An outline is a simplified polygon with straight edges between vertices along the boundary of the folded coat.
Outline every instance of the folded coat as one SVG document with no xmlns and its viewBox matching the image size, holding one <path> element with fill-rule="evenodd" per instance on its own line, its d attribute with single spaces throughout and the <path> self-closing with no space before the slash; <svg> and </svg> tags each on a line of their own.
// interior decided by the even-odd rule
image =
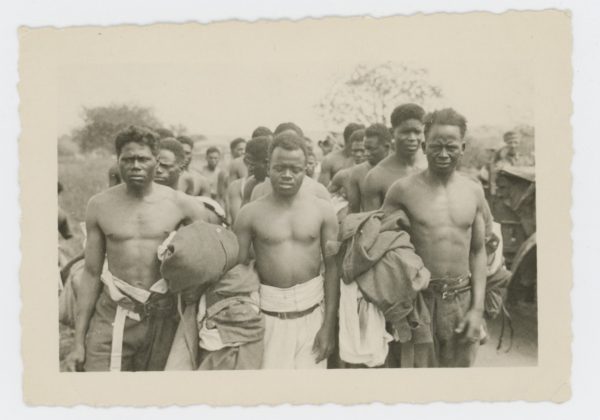
<svg viewBox="0 0 600 420">
<path fill-rule="evenodd" d="M 399 229 L 407 223 L 406 215 L 401 211 L 393 214 L 384 220 L 382 211 L 349 214 L 342 223 L 340 230 L 340 239 L 343 251 L 339 254 L 342 261 L 342 276 L 344 282 L 349 283 L 355 281 L 366 300 L 377 306 L 382 312 L 387 322 L 391 324 L 393 334 L 397 341 L 419 343 L 431 342 L 430 315 L 418 292 L 428 287 L 430 274 L 420 257 L 416 254 L 408 233 Z"/>
</svg>

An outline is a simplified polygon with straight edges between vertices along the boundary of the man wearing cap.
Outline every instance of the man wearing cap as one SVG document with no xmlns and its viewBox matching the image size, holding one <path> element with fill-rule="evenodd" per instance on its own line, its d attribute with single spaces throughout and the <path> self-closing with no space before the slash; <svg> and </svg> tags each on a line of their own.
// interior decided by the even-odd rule
<svg viewBox="0 0 600 420">
<path fill-rule="evenodd" d="M 131 126 L 117 135 L 115 142 L 120 173 L 123 183 L 99 193 L 90 199 L 86 213 L 87 238 L 85 252 L 85 265 L 78 297 L 74 348 L 66 360 L 67 370 L 109 371 L 163 370 L 177 322 L 173 298 L 160 274 L 157 248 L 173 230 L 184 224 L 207 219 L 207 212 L 190 197 L 180 192 L 153 182 L 156 168 L 159 136 L 152 131 L 141 127 Z"/>
<path fill-rule="evenodd" d="M 272 186 L 272 192 L 242 207 L 234 226 L 240 247 L 239 263 L 249 263 L 251 246 L 256 258 L 255 265 L 260 278 L 260 305 L 265 317 L 263 369 L 303 369 L 326 368 L 326 359 L 333 351 L 335 344 L 336 322 L 339 297 L 339 282 L 335 260 L 338 229 L 337 220 L 331 204 L 300 190 L 305 175 L 307 151 L 305 141 L 295 133 L 283 133 L 275 136 L 269 150 L 269 175 Z M 321 269 L 324 262 L 324 275 Z"/>
<path fill-rule="evenodd" d="M 506 166 L 527 166 L 528 163 L 519 152 L 520 138 L 519 132 L 509 131 L 504 134 L 503 138 L 505 145 L 501 149 L 497 151 L 494 160 L 495 165 L 497 170 L 501 169 Z"/>
</svg>

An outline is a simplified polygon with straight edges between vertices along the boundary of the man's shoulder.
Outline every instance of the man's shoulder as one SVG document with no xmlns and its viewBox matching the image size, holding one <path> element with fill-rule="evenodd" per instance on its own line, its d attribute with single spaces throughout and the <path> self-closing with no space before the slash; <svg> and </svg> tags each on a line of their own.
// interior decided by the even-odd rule
<svg viewBox="0 0 600 420">
<path fill-rule="evenodd" d="M 362 178 L 367 175 L 369 171 L 374 168 L 367 162 L 364 162 L 351 168 L 350 169 L 350 175 L 352 179 L 358 179 Z"/>
<path fill-rule="evenodd" d="M 468 174 L 461 172 L 456 172 L 456 181 L 458 185 L 467 189 L 474 194 L 478 196 L 483 193 L 483 187 L 479 181 Z"/>
</svg>

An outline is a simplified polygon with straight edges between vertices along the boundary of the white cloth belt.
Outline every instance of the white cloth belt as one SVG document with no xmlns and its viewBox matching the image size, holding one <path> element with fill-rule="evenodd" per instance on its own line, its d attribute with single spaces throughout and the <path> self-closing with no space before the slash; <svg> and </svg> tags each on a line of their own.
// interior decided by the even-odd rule
<svg viewBox="0 0 600 420">
<path fill-rule="evenodd" d="M 302 311 L 322 302 L 324 297 L 324 284 L 323 277 L 320 275 L 306 282 L 298 284 L 288 288 L 280 288 L 267 285 L 261 284 L 259 289 L 260 297 L 260 306 L 262 310 L 273 312 L 297 312 Z"/>
<path fill-rule="evenodd" d="M 165 294 L 169 289 L 165 280 L 161 279 L 154 283 L 148 291 L 131 285 L 111 274 L 105 264 L 101 279 L 102 283 L 106 286 L 110 297 L 117 305 L 115 316 L 113 323 L 113 329 L 111 346 L 110 371 L 121 371 L 123 338 L 125 323 L 127 317 L 137 321 L 141 320 L 140 316 L 135 312 L 125 308 L 118 303 L 122 301 L 131 301 L 131 298 L 140 303 L 145 303 L 153 293 Z"/>
<path fill-rule="evenodd" d="M 373 304 L 365 300 L 356 283 L 346 284 L 340 280 L 339 332 L 339 342 L 340 358 L 345 362 L 357 364 L 364 364 L 369 367 L 380 366 L 384 363 L 388 353 L 388 343 L 394 339 L 385 329 L 385 319 L 381 311 Z"/>
</svg>

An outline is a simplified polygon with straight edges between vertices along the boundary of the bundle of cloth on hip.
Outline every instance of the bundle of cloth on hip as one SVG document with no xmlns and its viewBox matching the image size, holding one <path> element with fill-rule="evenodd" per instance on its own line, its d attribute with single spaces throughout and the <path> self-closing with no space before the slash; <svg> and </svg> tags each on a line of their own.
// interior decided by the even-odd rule
<svg viewBox="0 0 600 420">
<path fill-rule="evenodd" d="M 253 266 L 236 265 L 239 248 L 235 234 L 221 227 L 201 222 L 196 222 L 180 229 L 164 242 L 160 254 L 162 275 L 167 281 L 171 292 L 178 295 L 177 307 L 180 319 L 166 364 L 165 370 L 206 370 L 259 369 L 262 362 L 264 327 L 264 318 L 260 311 L 258 298 L 259 278 Z"/>
<path fill-rule="evenodd" d="M 349 214 L 341 223 L 340 234 L 341 249 L 338 255 L 342 274 L 339 317 L 339 339 L 340 357 L 344 362 L 372 367 L 384 365 L 389 349 L 388 343 L 393 340 L 408 346 L 433 342 L 430 324 L 430 314 L 419 292 L 427 288 L 430 280 L 430 274 L 415 251 L 408 234 L 401 227 L 409 222 L 403 211 L 396 212 L 384 219 L 381 211 Z M 414 363 L 412 351 L 404 351 L 403 367 L 412 367 Z"/>
</svg>

